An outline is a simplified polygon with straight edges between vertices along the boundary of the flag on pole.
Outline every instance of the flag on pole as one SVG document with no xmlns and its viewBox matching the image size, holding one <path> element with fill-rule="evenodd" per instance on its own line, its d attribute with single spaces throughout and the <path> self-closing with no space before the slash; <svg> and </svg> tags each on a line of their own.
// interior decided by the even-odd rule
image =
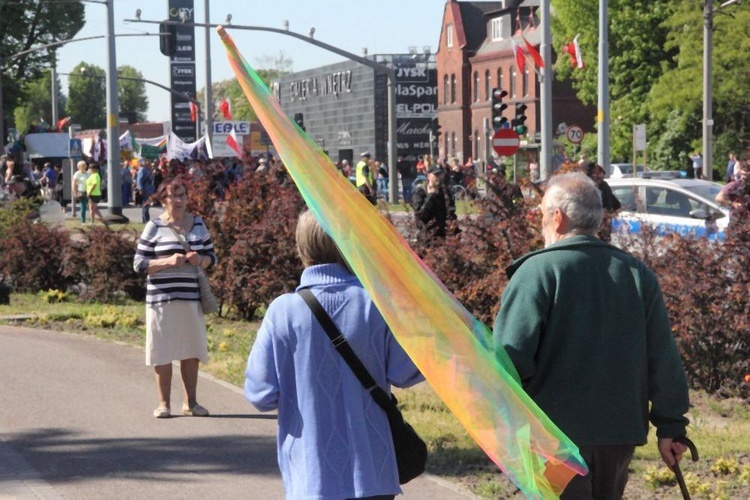
<svg viewBox="0 0 750 500">
<path fill-rule="evenodd" d="M 58 132 L 62 132 L 64 127 L 70 122 L 72 116 L 68 116 L 61 119 L 57 122 L 57 127 L 56 129 Z"/>
<path fill-rule="evenodd" d="M 578 41 L 579 35 L 576 35 L 573 41 L 566 44 L 563 48 L 563 52 L 569 53 L 571 64 L 574 68 L 580 69 L 584 68 L 584 64 L 580 48 Z"/>
<path fill-rule="evenodd" d="M 524 40 L 526 47 L 534 62 L 537 67 L 544 68 L 544 61 L 541 55 L 537 49 L 522 35 L 522 39 Z"/>
<path fill-rule="evenodd" d="M 518 44 L 511 38 L 512 45 L 518 68 L 522 72 L 525 67 L 525 57 L 522 50 Z"/>
<path fill-rule="evenodd" d="M 226 137 L 226 142 L 229 147 L 233 149 L 239 158 L 242 158 L 242 153 L 234 127 L 232 127 L 230 134 Z"/>
<path fill-rule="evenodd" d="M 219 104 L 219 108 L 223 115 L 226 120 L 232 120 L 231 105 L 231 103 L 227 98 L 223 98 Z"/>
<path fill-rule="evenodd" d="M 190 104 L 190 111 L 191 121 L 196 122 L 198 117 L 198 108 L 195 102 L 191 101 Z"/>
</svg>

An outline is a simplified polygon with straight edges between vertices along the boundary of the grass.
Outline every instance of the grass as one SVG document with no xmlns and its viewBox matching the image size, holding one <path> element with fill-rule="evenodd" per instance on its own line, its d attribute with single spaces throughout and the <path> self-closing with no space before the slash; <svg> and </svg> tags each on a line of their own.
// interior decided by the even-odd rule
<svg viewBox="0 0 750 500">
<path fill-rule="evenodd" d="M 701 455 L 699 463 L 692 463 L 687 456 L 682 467 L 692 497 L 716 499 L 750 498 L 750 410 L 745 401 L 716 399 L 704 393 L 692 392 L 689 433 Z M 503 498 L 518 497 L 518 491 L 476 445 L 427 383 L 408 390 L 395 390 L 405 416 L 427 443 L 430 451 L 427 468 L 429 472 L 460 484 L 482 498 Z M 73 302 L 67 295 L 52 291 L 35 295 L 13 294 L 11 306 L 0 305 L 0 324 L 10 324 L 2 316 L 29 315 L 34 317 L 24 322 L 27 326 L 80 333 L 142 346 L 145 335 L 143 303 L 125 302 L 116 306 Z M 258 322 L 246 322 L 212 316 L 206 318 L 210 362 L 203 370 L 238 386 L 243 384 L 245 363 L 259 326 Z M 652 428 L 648 445 L 638 448 L 630 468 L 631 476 L 624 496 L 629 499 L 652 498 L 681 498 L 673 473 L 662 464 L 655 446 L 656 439 Z"/>
</svg>

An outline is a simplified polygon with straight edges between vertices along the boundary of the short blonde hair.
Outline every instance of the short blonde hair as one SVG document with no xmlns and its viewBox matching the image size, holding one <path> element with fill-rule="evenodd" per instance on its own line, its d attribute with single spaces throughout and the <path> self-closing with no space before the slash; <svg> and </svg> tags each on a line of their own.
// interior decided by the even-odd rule
<svg viewBox="0 0 750 500">
<path fill-rule="evenodd" d="M 315 265 L 333 263 L 337 263 L 348 267 L 346 262 L 332 238 L 328 235 L 320 225 L 313 214 L 309 210 L 305 210 L 299 217 L 296 232 L 296 241 L 298 253 L 305 268 Z"/>
</svg>

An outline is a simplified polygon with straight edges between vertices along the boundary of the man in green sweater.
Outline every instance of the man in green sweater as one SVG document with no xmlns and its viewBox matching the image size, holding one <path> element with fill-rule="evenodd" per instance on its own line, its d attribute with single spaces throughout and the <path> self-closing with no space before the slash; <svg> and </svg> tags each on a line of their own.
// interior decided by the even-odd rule
<svg viewBox="0 0 750 500">
<path fill-rule="evenodd" d="M 594 237 L 602 221 L 602 199 L 596 184 L 581 173 L 555 176 L 551 179 L 541 204 L 545 249 L 530 253 L 514 262 L 508 269 L 509 282 L 502 296 L 501 307 L 494 324 L 494 341 L 496 350 L 505 349 L 518 371 L 526 391 L 549 417 L 577 444 L 590 469 L 588 476 L 573 478 L 561 498 L 621 499 L 628 477 L 628 468 L 635 446 L 646 444 L 649 420 L 657 428 L 658 448 L 663 460 L 670 467 L 680 460 L 687 447 L 672 440 L 685 435 L 688 421 L 684 416 L 689 406 L 688 387 L 656 276 L 640 260 Z"/>
</svg>

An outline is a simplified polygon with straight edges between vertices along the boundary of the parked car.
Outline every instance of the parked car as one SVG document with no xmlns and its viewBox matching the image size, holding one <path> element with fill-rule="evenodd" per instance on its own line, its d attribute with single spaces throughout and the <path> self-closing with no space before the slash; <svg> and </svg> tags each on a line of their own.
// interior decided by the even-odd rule
<svg viewBox="0 0 750 500">
<path fill-rule="evenodd" d="M 723 240 L 725 231 L 729 222 L 729 211 L 715 202 L 715 197 L 723 186 L 709 181 L 692 179 L 666 179 L 633 177 L 607 180 L 614 194 L 622 204 L 622 209 L 613 221 L 613 233 L 638 233 L 644 223 L 654 227 L 658 234 L 675 233 L 686 236 L 706 237 L 712 240 Z"/>
<path fill-rule="evenodd" d="M 613 179 L 633 176 L 633 165 L 630 163 L 610 163 L 611 173 L 609 177 Z M 648 170 L 642 165 L 636 165 L 636 175 L 639 175 Z"/>
</svg>

